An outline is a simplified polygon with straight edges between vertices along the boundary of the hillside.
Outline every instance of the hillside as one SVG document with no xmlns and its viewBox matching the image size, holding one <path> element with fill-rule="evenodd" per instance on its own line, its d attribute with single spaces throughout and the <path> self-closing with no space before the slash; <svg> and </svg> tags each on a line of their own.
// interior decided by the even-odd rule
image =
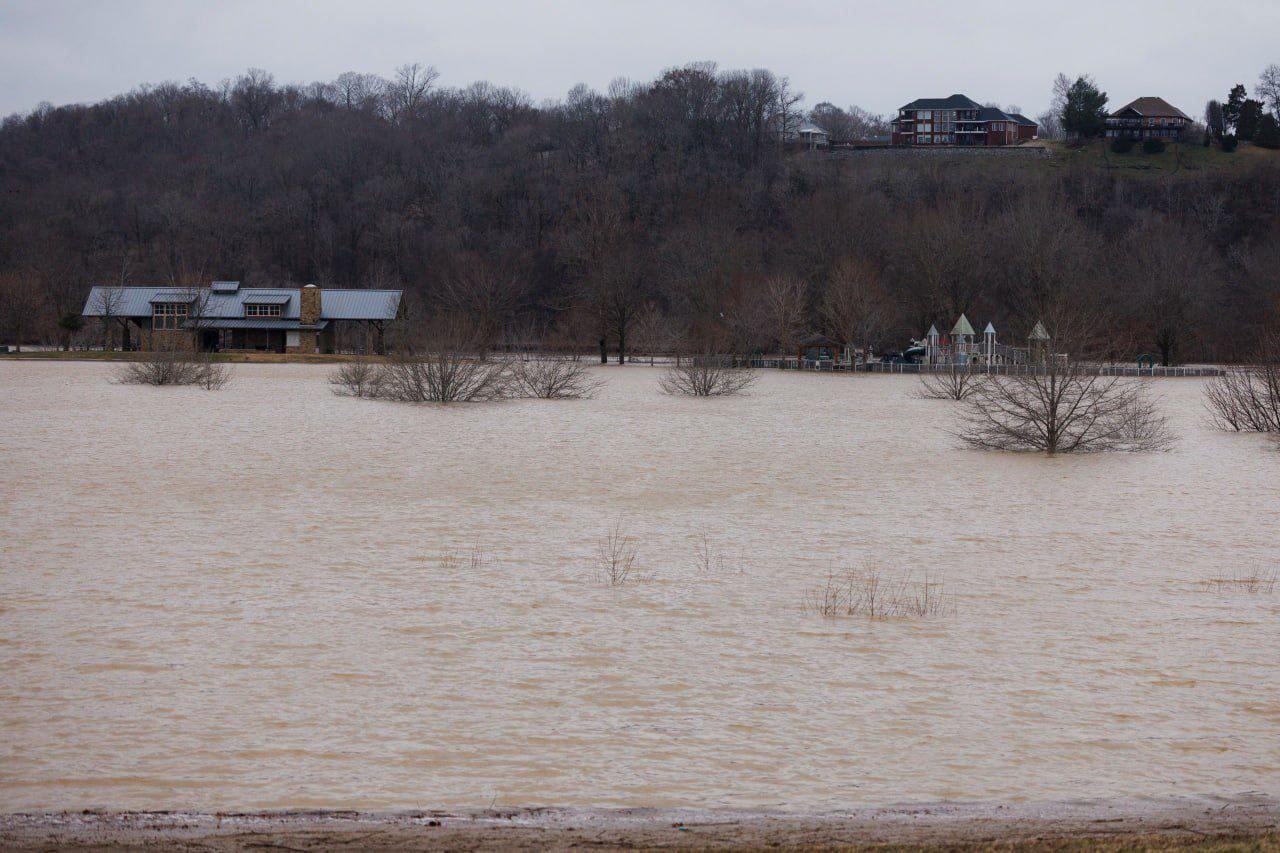
<svg viewBox="0 0 1280 853">
<path fill-rule="evenodd" d="M 216 90 L 195 82 L 143 88 L 97 104 L 41 109 L 0 124 L 0 336 L 47 342 L 92 341 L 106 330 L 71 330 L 91 282 L 198 283 L 219 277 L 257 283 L 404 288 L 419 317 L 449 311 L 468 316 L 492 344 L 534 336 L 567 348 L 708 346 L 784 350 L 811 332 L 888 349 L 960 315 L 1014 329 L 1029 326 L 1048 304 L 1067 302 L 1100 314 L 1099 336 L 1176 360 L 1221 359 L 1246 354 L 1280 301 L 1280 158 L 1246 147 L 1233 154 L 1182 146 L 1161 155 L 1112 155 L 1099 144 L 1044 160 L 1020 157 L 830 157 L 789 151 L 772 130 L 799 110 L 785 79 L 765 71 L 729 72 L 696 64 L 601 93 L 577 87 L 561 102 L 536 105 L 518 91 L 480 83 L 461 89 L 437 89 L 428 70 L 411 67 L 393 82 L 354 74 L 305 86 L 282 86 L 255 70 Z"/>
</svg>

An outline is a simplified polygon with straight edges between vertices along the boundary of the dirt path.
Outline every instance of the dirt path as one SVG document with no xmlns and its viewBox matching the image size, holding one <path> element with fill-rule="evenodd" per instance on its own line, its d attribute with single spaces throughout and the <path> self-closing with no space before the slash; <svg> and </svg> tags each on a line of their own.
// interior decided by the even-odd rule
<svg viewBox="0 0 1280 853">
<path fill-rule="evenodd" d="M 303 812 L 221 815 L 184 812 L 155 812 L 15 814 L 0 817 L 0 848 L 23 850 L 83 849 L 137 849 L 160 846 L 175 850 L 317 849 L 460 850 L 668 848 L 703 849 L 778 847 L 789 849 L 852 849 L 872 847 L 1010 847 L 1055 850 L 1084 847 L 1110 849 L 1280 850 L 1280 800 L 1253 794 L 1231 799 L 1092 801 L 1007 806 L 995 804 L 902 806 L 810 815 L 710 810 L 605 810 L 537 809 L 467 813 L 422 812 L 412 813 Z"/>
</svg>

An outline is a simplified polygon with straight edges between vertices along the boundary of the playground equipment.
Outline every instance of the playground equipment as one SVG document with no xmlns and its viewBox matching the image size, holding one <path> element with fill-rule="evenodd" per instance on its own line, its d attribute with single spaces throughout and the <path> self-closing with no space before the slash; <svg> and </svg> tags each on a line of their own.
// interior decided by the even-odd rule
<svg viewBox="0 0 1280 853">
<path fill-rule="evenodd" d="M 933 324 L 922 340 L 913 342 L 913 347 L 907 353 L 923 350 L 923 363 L 927 365 L 963 365 L 984 366 L 1015 365 L 1041 362 L 1047 357 L 1050 338 L 1042 323 L 1037 322 L 1029 334 L 1026 347 L 1016 347 L 998 342 L 995 326 L 989 322 L 984 329 L 980 339 L 966 316 L 962 313 L 948 335 L 942 335 Z"/>
</svg>

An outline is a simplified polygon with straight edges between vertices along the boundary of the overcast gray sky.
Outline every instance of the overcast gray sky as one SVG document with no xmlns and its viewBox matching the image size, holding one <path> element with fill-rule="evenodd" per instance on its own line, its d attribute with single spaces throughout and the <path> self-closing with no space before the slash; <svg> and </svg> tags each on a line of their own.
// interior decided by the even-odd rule
<svg viewBox="0 0 1280 853">
<path fill-rule="evenodd" d="M 1160 95 L 1198 117 L 1207 98 L 1222 97 L 1235 81 L 1251 87 L 1264 65 L 1280 61 L 1280 0 L 1238 0 L 1230 4 L 1197 0 L 1076 0 L 1069 2 L 982 0 L 772 0 L 768 2 L 716 0 L 551 0 L 547 2 L 354 0 L 0 0 L 0 114 L 29 110 L 43 100 L 58 104 L 95 101 L 145 83 L 195 78 L 213 85 L 250 67 L 264 67 L 281 82 L 328 81 L 347 69 L 390 75 L 399 64 L 416 61 L 438 67 L 443 85 L 463 85 L 481 79 L 522 89 L 538 100 L 560 97 L 578 81 L 602 90 L 615 76 L 649 80 L 667 66 L 712 59 L 723 68 L 764 67 L 788 76 L 810 106 L 822 100 L 888 113 L 912 98 L 962 92 L 980 101 L 1015 104 L 1034 115 L 1046 106 L 1054 74 L 1091 72 L 1116 106 L 1141 95 Z"/>
</svg>

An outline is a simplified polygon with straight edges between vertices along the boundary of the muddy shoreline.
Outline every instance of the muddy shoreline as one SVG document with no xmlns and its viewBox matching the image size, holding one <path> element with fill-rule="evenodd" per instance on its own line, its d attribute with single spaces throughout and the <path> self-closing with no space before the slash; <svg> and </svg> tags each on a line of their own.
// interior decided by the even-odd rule
<svg viewBox="0 0 1280 853">
<path fill-rule="evenodd" d="M 24 850 L 61 849 L 132 849 L 157 846 L 181 850 L 228 850 L 252 848 L 485 850 L 652 847 L 711 848 L 777 846 L 812 849 L 875 846 L 1009 846 L 1057 849 L 1081 845 L 1153 849 L 1186 847 L 1280 849 L 1280 799 L 1253 793 L 1235 797 L 1126 800 L 1084 800 L 1033 804 L 939 803 L 812 813 L 702 809 L 569 809 L 547 808 L 409 812 L 301 811 L 244 813 L 208 813 L 180 811 L 15 813 L 0 816 L 0 848 Z"/>
</svg>

